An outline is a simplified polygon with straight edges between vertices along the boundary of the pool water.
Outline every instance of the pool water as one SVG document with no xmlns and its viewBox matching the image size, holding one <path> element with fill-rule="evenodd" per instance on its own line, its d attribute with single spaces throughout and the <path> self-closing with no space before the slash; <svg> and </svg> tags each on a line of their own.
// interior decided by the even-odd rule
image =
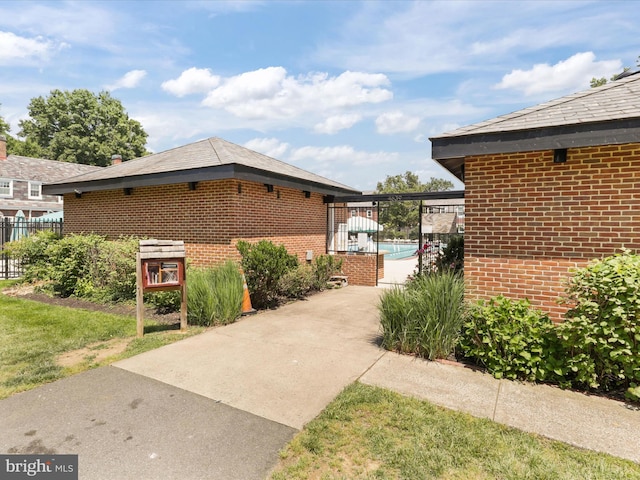
<svg viewBox="0 0 640 480">
<path fill-rule="evenodd" d="M 417 243 L 413 244 L 385 243 L 380 242 L 379 245 L 379 252 L 385 252 L 384 258 L 387 260 L 395 260 L 406 259 L 414 256 L 419 247 Z"/>
</svg>

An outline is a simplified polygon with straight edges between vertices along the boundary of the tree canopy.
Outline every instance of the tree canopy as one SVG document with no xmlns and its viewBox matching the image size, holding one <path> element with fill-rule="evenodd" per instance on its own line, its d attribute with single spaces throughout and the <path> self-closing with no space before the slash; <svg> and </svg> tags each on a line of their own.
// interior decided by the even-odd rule
<svg viewBox="0 0 640 480">
<path fill-rule="evenodd" d="M 41 96 L 32 99 L 28 107 L 29 119 L 20 121 L 19 125 L 21 129 L 18 135 L 25 139 L 24 146 L 35 145 L 40 149 L 38 156 L 49 159 L 91 165 L 105 166 L 110 164 L 111 156 L 115 154 L 121 155 L 123 160 L 127 160 L 148 154 L 145 148 L 147 134 L 136 120 L 130 119 L 120 101 L 114 98 L 106 91 L 96 94 L 84 89 L 78 89 L 71 91 L 56 90 L 51 91 L 49 96 L 45 98 Z"/>
<path fill-rule="evenodd" d="M 450 190 L 454 186 L 452 182 L 444 179 L 431 177 L 430 181 L 426 183 L 421 182 L 418 175 L 408 171 L 401 175 L 387 176 L 383 182 L 378 182 L 376 189 L 376 193 L 401 193 L 434 192 Z M 420 217 L 419 212 L 419 202 L 413 201 L 405 201 L 401 202 L 393 202 L 381 209 L 379 221 L 386 227 L 385 230 L 397 231 L 404 232 L 404 236 L 410 236 L 411 232 L 418 226 Z"/>
</svg>

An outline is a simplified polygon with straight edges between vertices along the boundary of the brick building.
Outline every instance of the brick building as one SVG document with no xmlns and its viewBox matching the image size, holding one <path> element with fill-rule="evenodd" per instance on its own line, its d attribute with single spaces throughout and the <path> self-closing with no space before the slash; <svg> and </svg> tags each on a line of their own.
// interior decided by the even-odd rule
<svg viewBox="0 0 640 480">
<path fill-rule="evenodd" d="M 470 298 L 484 298 L 501 294 L 514 298 L 528 298 L 533 305 L 548 311 L 559 321 L 567 309 L 556 302 L 563 291 L 563 282 L 572 268 L 586 265 L 589 260 L 617 253 L 623 248 L 640 250 L 640 74 L 631 74 L 600 87 L 591 89 L 457 130 L 432 138 L 433 157 L 465 183 L 465 279 Z"/>
<path fill-rule="evenodd" d="M 354 189 L 218 138 L 208 138 L 182 147 L 113 165 L 85 175 L 43 186 L 47 194 L 63 195 L 65 204 L 65 233 L 97 233 L 114 239 L 123 234 L 184 241 L 188 259 L 195 265 L 211 265 L 229 258 L 240 258 L 235 246 L 238 240 L 256 241 L 266 239 L 285 246 L 289 252 L 297 255 L 301 259 L 326 253 L 327 211 L 324 197 L 360 193 Z"/>
<path fill-rule="evenodd" d="M 0 217 L 14 217 L 18 211 L 22 211 L 26 218 L 36 218 L 50 213 L 63 211 L 63 202 L 61 196 L 44 194 L 42 188 L 43 184 L 69 178 L 84 173 L 98 171 L 99 167 L 56 161 L 7 154 L 7 147 L 6 138 L 0 134 Z"/>
</svg>

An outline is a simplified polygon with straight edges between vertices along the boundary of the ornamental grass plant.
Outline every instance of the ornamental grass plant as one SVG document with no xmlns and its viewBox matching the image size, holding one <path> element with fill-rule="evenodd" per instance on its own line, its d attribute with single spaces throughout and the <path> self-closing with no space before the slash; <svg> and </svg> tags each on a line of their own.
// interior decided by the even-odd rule
<svg viewBox="0 0 640 480">
<path fill-rule="evenodd" d="M 187 277 L 187 309 L 188 323 L 202 326 L 221 325 L 232 323 L 242 314 L 243 284 L 242 276 L 237 265 L 233 261 L 228 261 L 223 264 L 212 268 L 189 270 Z"/>
<path fill-rule="evenodd" d="M 396 287 L 383 293 L 379 306 L 383 335 L 382 346 L 389 350 L 413 354 L 432 360 L 438 358 L 446 358 L 454 351 L 463 321 L 464 305 L 464 283 L 461 276 L 451 271 L 443 271 L 417 276 L 404 287 Z"/>
</svg>

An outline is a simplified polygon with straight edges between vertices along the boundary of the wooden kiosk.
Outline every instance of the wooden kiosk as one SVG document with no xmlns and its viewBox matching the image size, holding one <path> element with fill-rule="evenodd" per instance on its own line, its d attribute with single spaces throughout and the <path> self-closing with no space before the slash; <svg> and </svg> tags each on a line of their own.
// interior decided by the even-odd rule
<svg viewBox="0 0 640 480">
<path fill-rule="evenodd" d="M 140 240 L 136 266 L 137 280 L 136 298 L 137 306 L 137 336 L 141 338 L 144 334 L 144 309 L 143 294 L 147 292 L 171 290 L 181 290 L 180 331 L 185 332 L 187 328 L 186 267 L 185 263 L 186 253 L 183 241 L 159 240 Z"/>
</svg>

